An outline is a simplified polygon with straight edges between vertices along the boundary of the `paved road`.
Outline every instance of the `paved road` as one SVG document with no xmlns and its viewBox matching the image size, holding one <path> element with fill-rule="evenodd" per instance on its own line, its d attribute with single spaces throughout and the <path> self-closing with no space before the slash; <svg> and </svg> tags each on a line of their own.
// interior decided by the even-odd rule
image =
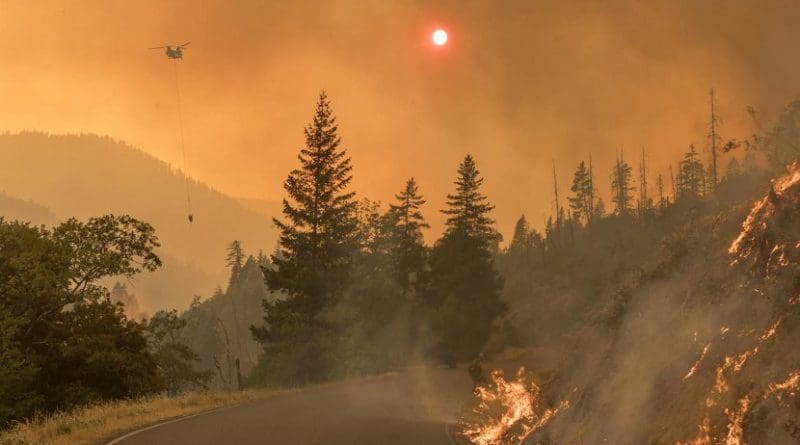
<svg viewBox="0 0 800 445">
<path fill-rule="evenodd" d="M 225 444 L 248 445 L 301 445 L 305 444 L 348 445 L 398 445 L 402 444 L 427 445 L 451 445 L 445 430 L 447 424 L 454 420 L 454 414 L 470 394 L 471 385 L 465 370 L 414 369 L 408 371 L 355 383 L 344 383 L 289 393 L 264 400 L 221 410 L 157 427 L 137 434 L 118 443 L 117 445 L 220 445 Z"/>
</svg>

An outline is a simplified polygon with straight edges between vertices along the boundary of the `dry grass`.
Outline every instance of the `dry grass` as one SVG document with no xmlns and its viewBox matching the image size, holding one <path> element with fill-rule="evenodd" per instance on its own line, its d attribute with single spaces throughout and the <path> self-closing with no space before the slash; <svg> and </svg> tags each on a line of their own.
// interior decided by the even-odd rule
<svg viewBox="0 0 800 445">
<path fill-rule="evenodd" d="M 276 390 L 249 390 L 242 392 L 216 392 L 192 393 L 172 398 L 157 396 L 134 400 L 103 403 L 67 412 L 34 419 L 18 424 L 10 430 L 0 433 L 0 445 L 98 445 L 132 430 L 166 420 L 190 415 L 217 408 L 265 398 L 275 394 Z"/>
</svg>

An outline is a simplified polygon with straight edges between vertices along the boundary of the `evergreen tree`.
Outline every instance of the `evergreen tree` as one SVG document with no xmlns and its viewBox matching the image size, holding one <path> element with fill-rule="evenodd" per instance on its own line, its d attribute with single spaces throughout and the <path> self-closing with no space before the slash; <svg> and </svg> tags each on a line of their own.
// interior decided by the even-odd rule
<svg viewBox="0 0 800 445">
<path fill-rule="evenodd" d="M 585 162 L 581 161 L 575 171 L 571 189 L 573 196 L 569 197 L 569 202 L 573 217 L 578 220 L 582 220 L 586 225 L 590 222 L 593 216 L 593 203 L 594 187 L 590 171 L 586 166 Z"/>
<path fill-rule="evenodd" d="M 490 335 L 494 320 L 506 310 L 499 298 L 503 284 L 502 279 L 494 268 L 494 257 L 500 237 L 493 227 L 494 222 L 489 216 L 492 207 L 480 190 L 483 181 L 472 157 L 467 155 L 459 167 L 455 193 L 448 196 L 447 208 L 441 212 L 448 216 L 444 236 L 435 244 L 431 258 L 431 292 L 429 300 L 435 309 L 430 321 L 431 329 L 435 336 L 432 346 L 436 354 L 465 359 L 473 357 L 479 352 Z"/>
<path fill-rule="evenodd" d="M 521 215 L 515 225 L 513 238 L 509 246 L 509 252 L 514 251 L 524 251 L 527 247 L 529 245 L 531 232 L 525 215 Z"/>
<path fill-rule="evenodd" d="M 419 279 L 423 271 L 426 259 L 426 250 L 423 238 L 422 229 L 430 227 L 425 220 L 419 208 L 427 202 L 419 193 L 417 185 L 413 177 L 406 182 L 404 190 L 395 196 L 397 203 L 391 204 L 387 216 L 390 222 L 391 230 L 392 249 L 391 254 L 398 279 L 404 295 L 408 295 L 411 288 Z"/>
<path fill-rule="evenodd" d="M 333 365 L 332 348 L 324 347 L 335 327 L 324 315 L 325 310 L 334 306 L 349 278 L 352 256 L 357 247 L 354 193 L 347 190 L 352 178 L 351 161 L 341 143 L 335 118 L 326 94 L 321 92 L 312 123 L 305 128 L 305 146 L 299 153 L 300 168 L 291 171 L 283 186 L 289 197 L 283 200 L 283 212 L 287 221 L 273 220 L 280 231 L 279 250 L 272 258 L 273 267 L 264 269 L 266 284 L 270 290 L 286 293 L 286 298 L 264 303 L 265 313 L 265 326 L 253 329 L 255 337 L 265 345 L 259 366 L 262 378 L 281 383 L 304 383 L 329 377 Z"/>
<path fill-rule="evenodd" d="M 685 153 L 684 159 L 680 162 L 677 181 L 677 199 L 689 198 L 698 199 L 702 197 L 705 189 L 706 175 L 702 162 L 701 162 L 693 144 L 692 143 L 688 152 Z"/>
<path fill-rule="evenodd" d="M 615 213 L 620 216 L 628 215 L 632 207 L 632 194 L 633 188 L 631 184 L 632 178 L 632 169 L 629 164 L 625 161 L 623 155 L 620 153 L 617 158 L 611 175 L 612 183 L 612 201 L 615 207 Z"/>
<path fill-rule="evenodd" d="M 229 286 L 237 280 L 241 272 L 245 256 L 240 241 L 235 240 L 228 246 L 228 253 L 226 259 L 226 264 L 231 270 Z"/>
<path fill-rule="evenodd" d="M 731 180 L 737 178 L 743 174 L 743 170 L 741 165 L 739 161 L 734 157 L 732 157 L 727 166 L 725 174 L 725 180 Z"/>
<path fill-rule="evenodd" d="M 658 204 L 659 210 L 663 210 L 668 206 L 669 202 L 668 198 L 664 192 L 664 187 L 663 178 L 660 173 L 657 177 L 657 187 L 659 195 L 659 206 Z"/>
<path fill-rule="evenodd" d="M 594 206 L 594 219 L 600 219 L 606 216 L 606 209 L 604 200 L 602 198 L 598 198 L 595 205 Z"/>
<path fill-rule="evenodd" d="M 341 327 L 336 333 L 341 362 L 336 374 L 344 375 L 380 372 L 400 363 L 399 356 L 406 356 L 403 347 L 409 343 L 407 330 L 397 329 L 395 322 L 404 312 L 406 300 L 403 296 L 399 277 L 394 266 L 394 257 L 398 252 L 395 244 L 391 211 L 382 214 L 380 203 L 363 198 L 358 204 L 358 232 L 359 248 L 353 259 L 351 279 L 334 309 L 333 317 Z"/>
<path fill-rule="evenodd" d="M 259 250 L 256 260 L 257 264 L 262 268 L 268 267 L 270 265 L 270 261 L 268 257 L 263 251 L 264 250 Z"/>
<path fill-rule="evenodd" d="M 500 240 L 500 234 L 493 228 L 494 221 L 488 215 L 494 208 L 480 192 L 480 187 L 483 181 L 471 155 L 467 155 L 458 170 L 458 178 L 455 182 L 456 188 L 456 193 L 447 195 L 447 208 L 441 212 L 448 216 L 446 223 L 446 235 L 457 236 L 464 236 L 479 241 L 488 245 L 495 244 Z"/>
</svg>

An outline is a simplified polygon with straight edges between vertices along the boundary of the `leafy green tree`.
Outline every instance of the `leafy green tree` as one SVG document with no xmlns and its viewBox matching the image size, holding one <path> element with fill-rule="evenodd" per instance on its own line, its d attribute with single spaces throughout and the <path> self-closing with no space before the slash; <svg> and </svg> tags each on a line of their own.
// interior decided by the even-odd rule
<svg viewBox="0 0 800 445">
<path fill-rule="evenodd" d="M 465 359 L 476 356 L 491 334 L 493 321 L 505 311 L 505 305 L 499 300 L 503 282 L 494 267 L 494 258 L 500 238 L 489 215 L 493 207 L 480 190 L 483 181 L 472 157 L 467 155 L 459 167 L 455 193 L 448 196 L 447 208 L 441 212 L 448 216 L 444 235 L 434 246 L 431 257 L 431 282 L 429 300 L 434 309 L 430 322 L 430 328 L 434 336 L 431 340 L 434 354 L 452 355 L 456 358 Z"/>
<path fill-rule="evenodd" d="M 290 173 L 284 184 L 288 196 L 283 202 L 283 213 L 288 221 L 273 220 L 280 231 L 278 254 L 272 256 L 273 267 L 264 269 L 266 283 L 270 290 L 286 293 L 286 298 L 265 303 L 265 325 L 254 330 L 254 335 L 264 346 L 259 372 L 261 378 L 280 383 L 302 383 L 328 378 L 336 357 L 324 343 L 334 336 L 334 323 L 325 317 L 325 311 L 335 305 L 349 279 L 353 254 L 357 249 L 357 223 L 354 217 L 355 208 L 354 193 L 348 190 L 352 169 L 350 158 L 342 147 L 335 118 L 326 94 L 321 92 L 312 123 L 305 128 L 305 145 L 298 156 L 301 166 Z"/>
<path fill-rule="evenodd" d="M 187 344 L 182 332 L 187 324 L 187 320 L 179 318 L 176 310 L 166 311 L 162 310 L 155 313 L 147 324 L 147 330 L 150 347 L 160 375 L 164 383 L 168 396 L 174 396 L 188 389 L 204 388 L 213 375 L 210 371 L 199 371 L 195 369 L 195 364 L 199 361 L 199 357 Z"/>
<path fill-rule="evenodd" d="M 154 270 L 162 264 L 153 251 L 159 245 L 152 226 L 127 216 L 108 215 L 83 222 L 71 219 L 50 230 L 21 223 L 0 221 L 0 335 L 2 364 L 0 374 L 10 373 L 9 379 L 0 379 L 0 424 L 38 412 L 48 412 L 98 400 L 130 397 L 159 390 L 161 386 L 141 325 L 126 318 L 122 305 L 111 302 L 107 291 L 97 281 L 110 276 L 132 276 L 140 272 Z"/>
</svg>

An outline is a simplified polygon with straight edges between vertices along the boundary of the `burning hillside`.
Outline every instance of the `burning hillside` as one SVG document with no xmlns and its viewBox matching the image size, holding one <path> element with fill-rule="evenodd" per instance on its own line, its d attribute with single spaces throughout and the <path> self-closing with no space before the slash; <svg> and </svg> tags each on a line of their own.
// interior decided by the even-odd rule
<svg viewBox="0 0 800 445">
<path fill-rule="evenodd" d="M 787 174 L 773 182 L 771 189 L 767 196 L 757 202 L 743 224 L 741 233 L 728 249 L 734 259 L 734 263 L 748 264 L 758 274 L 770 276 L 792 263 L 797 264 L 800 240 L 800 166 L 795 162 L 789 168 Z"/>
<path fill-rule="evenodd" d="M 616 308 L 609 310 L 607 305 L 592 311 L 588 319 L 615 316 L 615 322 L 586 323 L 549 349 L 557 351 L 562 359 L 556 363 L 558 379 L 544 391 L 520 375 L 513 381 L 506 381 L 496 372 L 489 387 L 476 389 L 475 408 L 463 423 L 463 436 L 478 445 L 525 444 L 662 444 L 689 445 L 800 444 L 800 348 L 800 198 L 800 166 L 793 164 L 785 175 L 774 181 L 768 194 L 754 204 L 742 224 L 742 212 L 725 208 L 681 231 L 653 253 L 656 259 L 637 273 L 638 281 L 622 290 L 605 290 L 604 295 L 624 295 L 624 300 L 608 298 Z M 545 367 L 555 366 L 547 354 L 533 355 L 528 366 L 535 370 L 539 358 Z M 682 250 L 680 256 L 669 253 L 677 243 Z M 679 266 L 664 265 L 671 258 L 678 258 Z M 565 400 L 548 407 L 544 400 Z M 732 232 L 738 218 L 741 232 Z"/>
</svg>

